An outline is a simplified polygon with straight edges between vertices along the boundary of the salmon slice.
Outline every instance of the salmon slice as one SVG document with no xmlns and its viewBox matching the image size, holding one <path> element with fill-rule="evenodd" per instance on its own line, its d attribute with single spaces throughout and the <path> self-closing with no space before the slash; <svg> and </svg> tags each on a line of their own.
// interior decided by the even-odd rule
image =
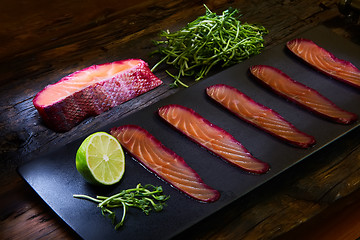
<svg viewBox="0 0 360 240">
<path fill-rule="evenodd" d="M 307 148 L 315 143 L 314 137 L 302 132 L 289 122 L 282 117 L 279 113 L 256 102 L 248 96 L 233 87 L 223 84 L 219 84 L 208 87 L 206 90 L 207 95 L 240 118 L 253 125 L 277 137 L 298 147 Z"/>
<path fill-rule="evenodd" d="M 337 106 L 332 102 L 328 99 L 315 90 L 303 84 L 292 79 L 280 70 L 270 66 L 262 65 L 257 65 L 250 68 L 251 73 L 259 80 L 266 85 L 271 89 L 277 93 L 294 102 L 308 109 L 317 114 L 335 122 L 344 124 L 348 124 L 353 122 L 357 119 L 357 115 L 353 113 L 344 110 Z"/>
<path fill-rule="evenodd" d="M 339 59 L 331 53 L 315 44 L 312 40 L 305 39 L 300 38 L 287 42 L 287 48 L 291 51 L 297 56 L 309 64 L 313 67 L 326 74 L 334 78 L 347 83 L 356 87 L 360 89 L 360 70 L 351 63 L 345 60 Z"/>
<path fill-rule="evenodd" d="M 158 112 L 160 116 L 172 126 L 194 141 L 228 162 L 249 172 L 262 174 L 269 170 L 269 166 L 268 164 L 257 159 L 250 154 L 245 147 L 230 134 L 224 130 L 205 119 L 193 110 L 180 105 L 171 104 L 159 108 Z"/>
<path fill-rule="evenodd" d="M 216 190 L 206 185 L 197 173 L 187 165 L 183 158 L 179 156 L 171 150 L 167 148 L 158 140 L 143 128 L 133 125 L 125 125 L 118 127 L 112 128 L 110 132 L 120 143 L 126 150 L 148 169 L 153 172 L 162 179 L 166 181 L 179 190 L 191 197 L 200 201 L 207 202 L 213 202 L 219 199 L 220 193 Z"/>
<path fill-rule="evenodd" d="M 49 85 L 37 94 L 33 100 L 33 104 L 48 127 L 58 132 L 68 131 L 89 116 L 95 116 L 148 91 L 160 85 L 163 82 L 155 76 L 150 70 L 147 63 L 139 59 L 131 59 L 91 66 L 73 73 L 63 78 L 55 84 Z"/>
</svg>

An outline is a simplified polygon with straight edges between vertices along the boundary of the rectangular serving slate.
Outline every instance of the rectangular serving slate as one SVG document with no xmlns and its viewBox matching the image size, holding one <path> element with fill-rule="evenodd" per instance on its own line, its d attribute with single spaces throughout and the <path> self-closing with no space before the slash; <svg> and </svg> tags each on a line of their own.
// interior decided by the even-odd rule
<svg viewBox="0 0 360 240">
<path fill-rule="evenodd" d="M 246 61 L 200 82 L 125 118 L 121 118 L 102 129 L 92 131 L 109 131 L 112 127 L 128 124 L 136 124 L 146 129 L 168 147 L 184 158 L 187 163 L 201 176 L 205 183 L 220 191 L 221 195 L 220 199 L 213 203 L 201 203 L 184 195 L 145 169 L 128 155 L 126 155 L 126 170 L 122 181 L 115 186 L 103 189 L 87 184 L 76 170 L 75 163 L 76 151 L 86 136 L 47 155 L 25 164 L 18 169 L 19 173 L 60 218 L 84 239 L 169 239 L 248 193 L 343 135 L 359 126 L 359 121 L 349 125 L 337 124 L 323 119 L 272 93 L 254 81 L 249 75 L 248 70 L 249 66 L 259 64 L 267 64 L 278 68 L 294 79 L 315 89 L 344 109 L 360 115 L 360 91 L 328 77 L 314 70 L 292 55 L 285 47 L 285 42 Z M 171 103 L 184 105 L 193 109 L 214 124 L 226 130 L 238 140 L 257 158 L 269 163 L 272 167 L 268 173 L 261 175 L 249 174 L 229 164 L 195 144 L 163 122 L 156 114 L 157 108 Z M 317 142 L 315 146 L 309 149 L 301 149 L 291 146 L 260 130 L 242 121 L 209 99 L 204 92 L 206 87 L 218 83 L 224 83 L 237 88 L 258 102 L 276 111 L 302 131 L 314 136 Z M 130 209 L 126 217 L 125 225 L 119 230 L 115 231 L 109 219 L 103 217 L 94 203 L 84 200 L 73 198 L 73 194 L 100 195 L 112 195 L 123 189 L 135 187 L 138 183 L 158 185 L 162 185 L 165 193 L 171 196 L 167 203 L 168 205 L 161 213 L 151 212 L 148 217 L 138 209 Z M 350 61 L 356 66 L 360 67 L 360 47 L 336 35 L 322 25 L 300 35 L 312 40 L 338 57 Z"/>
</svg>

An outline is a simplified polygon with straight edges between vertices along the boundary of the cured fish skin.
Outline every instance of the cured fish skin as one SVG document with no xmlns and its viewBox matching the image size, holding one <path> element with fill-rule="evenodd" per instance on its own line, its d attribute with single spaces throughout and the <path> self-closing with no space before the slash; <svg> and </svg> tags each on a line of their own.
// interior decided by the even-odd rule
<svg viewBox="0 0 360 240">
<path fill-rule="evenodd" d="M 360 70 L 356 67 L 350 62 L 338 58 L 328 51 L 314 43 L 313 41 L 307 39 L 299 38 L 290 41 L 286 43 L 287 48 L 297 56 L 303 60 L 316 69 L 334 78 L 356 87 L 360 89 Z"/>
<path fill-rule="evenodd" d="M 204 202 L 213 202 L 219 199 L 220 193 L 216 190 L 206 185 L 197 173 L 187 165 L 183 158 L 179 156 L 174 152 L 166 147 L 152 135 L 144 129 L 135 125 L 126 125 L 118 127 L 112 128 L 110 132 L 130 154 L 134 157 L 148 169 L 167 182 L 182 192 L 195 199 Z"/>
<path fill-rule="evenodd" d="M 248 172 L 260 174 L 267 172 L 270 169 L 268 164 L 257 159 L 250 154 L 245 147 L 230 134 L 224 130 L 208 121 L 193 110 L 177 104 L 169 104 L 158 109 L 158 115 L 176 129 L 188 137 L 193 141 L 197 143 L 233 165 L 234 165 Z"/>
<path fill-rule="evenodd" d="M 264 65 L 257 65 L 250 68 L 250 72 L 259 80 L 271 89 L 280 95 L 284 96 L 287 99 L 296 103 L 301 106 L 306 108 L 317 114 L 335 122 L 343 124 L 349 124 L 357 120 L 357 115 L 353 113 L 343 110 L 328 99 L 315 90 L 303 84 L 292 79 L 287 75 L 278 69 L 270 66 Z"/>
<path fill-rule="evenodd" d="M 289 122 L 282 117 L 279 113 L 256 102 L 248 96 L 233 87 L 223 84 L 217 84 L 206 88 L 207 95 L 241 119 L 289 143 L 302 148 L 307 148 L 315 143 L 314 137 L 302 132 Z"/>
<path fill-rule="evenodd" d="M 147 63 L 140 59 L 129 59 L 98 65 L 94 65 L 84 69 L 75 72 L 63 78 L 55 84 L 49 85 L 37 94 L 33 100 L 33 103 L 46 125 L 55 131 L 60 132 L 68 131 L 89 116 L 95 116 L 110 109 L 111 108 L 142 94 L 162 84 L 162 81 L 155 76 L 150 70 Z"/>
</svg>

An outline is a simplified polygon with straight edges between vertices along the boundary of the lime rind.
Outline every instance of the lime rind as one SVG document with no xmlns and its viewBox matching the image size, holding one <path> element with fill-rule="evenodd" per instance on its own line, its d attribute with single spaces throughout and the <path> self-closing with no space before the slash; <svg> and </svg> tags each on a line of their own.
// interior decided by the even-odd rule
<svg viewBox="0 0 360 240">
<path fill-rule="evenodd" d="M 120 181 L 125 171 L 125 159 L 123 150 L 118 140 L 111 135 L 105 132 L 96 132 L 87 137 L 83 142 L 79 148 L 76 155 L 76 168 L 86 181 L 96 185 L 112 185 Z"/>
</svg>

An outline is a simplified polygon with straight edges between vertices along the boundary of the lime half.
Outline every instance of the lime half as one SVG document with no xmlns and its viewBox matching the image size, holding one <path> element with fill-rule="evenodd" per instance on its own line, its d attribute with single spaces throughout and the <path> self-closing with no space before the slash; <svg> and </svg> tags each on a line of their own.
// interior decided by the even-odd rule
<svg viewBox="0 0 360 240">
<path fill-rule="evenodd" d="M 125 171 L 125 160 L 124 153 L 120 144 L 116 138 L 105 132 L 96 132 L 87 137 L 82 143 L 77 152 L 76 157 L 76 167 L 79 173 L 90 183 L 98 185 L 111 185 L 120 181 Z"/>
</svg>

